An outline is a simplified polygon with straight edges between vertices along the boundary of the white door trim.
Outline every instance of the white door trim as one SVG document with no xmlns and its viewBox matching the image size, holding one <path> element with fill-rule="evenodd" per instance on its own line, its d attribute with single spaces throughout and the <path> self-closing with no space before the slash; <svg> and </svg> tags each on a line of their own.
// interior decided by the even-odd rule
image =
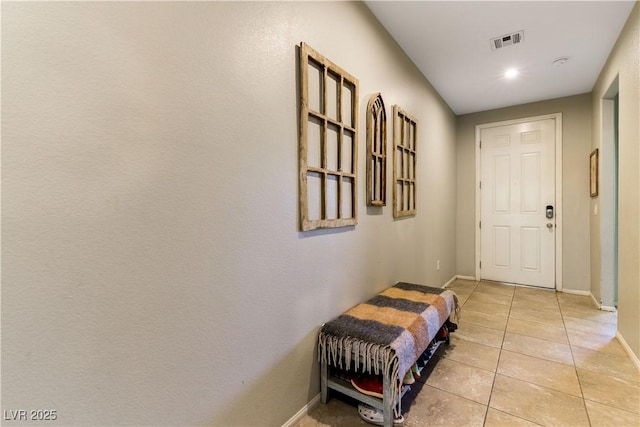
<svg viewBox="0 0 640 427">
<path fill-rule="evenodd" d="M 555 261 L 555 288 L 558 292 L 563 290 L 562 275 L 562 240 L 563 236 L 562 181 L 562 113 L 551 114 L 529 117 L 518 119 L 476 125 L 475 130 L 475 159 L 476 163 L 475 202 L 475 272 L 476 280 L 480 280 L 481 276 L 480 262 L 481 256 L 481 238 L 479 225 L 481 216 L 481 200 L 480 187 L 481 169 L 480 138 L 481 130 L 487 128 L 517 124 L 548 119 L 555 119 L 555 164 L 556 222 Z"/>
</svg>

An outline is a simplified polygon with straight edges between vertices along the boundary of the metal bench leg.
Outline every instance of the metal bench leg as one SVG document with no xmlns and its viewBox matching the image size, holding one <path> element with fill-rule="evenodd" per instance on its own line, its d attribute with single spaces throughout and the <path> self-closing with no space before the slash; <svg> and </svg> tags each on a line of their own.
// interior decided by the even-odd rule
<svg viewBox="0 0 640 427">
<path fill-rule="evenodd" d="M 328 367 L 326 361 L 322 361 L 321 364 L 321 403 L 326 404 L 328 400 Z"/>
<path fill-rule="evenodd" d="M 383 375 L 383 423 L 384 427 L 392 427 L 394 417 L 393 410 L 394 396 L 391 395 L 391 386 L 390 382 L 391 380 L 388 375 Z"/>
</svg>

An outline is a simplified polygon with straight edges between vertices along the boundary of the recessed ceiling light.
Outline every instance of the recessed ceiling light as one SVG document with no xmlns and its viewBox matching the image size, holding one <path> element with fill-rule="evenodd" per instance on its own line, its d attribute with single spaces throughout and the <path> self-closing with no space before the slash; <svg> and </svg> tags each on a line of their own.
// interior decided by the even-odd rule
<svg viewBox="0 0 640 427">
<path fill-rule="evenodd" d="M 510 68 L 508 69 L 507 69 L 504 75 L 507 78 L 511 79 L 516 77 L 519 73 L 519 71 L 515 68 Z"/>
</svg>

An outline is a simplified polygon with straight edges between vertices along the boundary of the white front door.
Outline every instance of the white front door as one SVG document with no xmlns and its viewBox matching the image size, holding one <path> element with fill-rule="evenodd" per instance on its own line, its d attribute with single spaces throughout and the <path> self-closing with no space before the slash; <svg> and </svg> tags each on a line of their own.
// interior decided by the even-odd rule
<svg viewBox="0 0 640 427">
<path fill-rule="evenodd" d="M 481 254 L 480 275 L 482 279 L 550 288 L 555 288 L 556 199 L 555 194 L 555 119 L 548 119 L 484 128 L 480 132 L 480 193 L 481 213 L 480 248 Z"/>
</svg>

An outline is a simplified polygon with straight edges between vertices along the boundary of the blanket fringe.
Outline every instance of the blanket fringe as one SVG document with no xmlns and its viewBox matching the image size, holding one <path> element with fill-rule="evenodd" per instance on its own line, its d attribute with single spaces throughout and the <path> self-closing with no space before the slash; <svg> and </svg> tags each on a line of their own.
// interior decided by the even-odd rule
<svg viewBox="0 0 640 427">
<path fill-rule="evenodd" d="M 452 292 L 454 303 L 454 309 L 452 314 L 451 315 L 451 321 L 458 323 L 461 318 L 461 304 L 460 306 L 458 295 Z"/>
<path fill-rule="evenodd" d="M 318 342 L 318 358 L 320 362 L 348 371 L 352 369 L 356 372 L 379 375 L 387 375 L 391 386 L 391 395 L 397 397 L 394 408 L 396 415 L 400 413 L 400 398 L 401 390 L 400 385 L 399 360 L 394 350 L 388 345 L 381 345 L 363 341 L 349 336 L 339 337 L 320 332 Z"/>
</svg>

